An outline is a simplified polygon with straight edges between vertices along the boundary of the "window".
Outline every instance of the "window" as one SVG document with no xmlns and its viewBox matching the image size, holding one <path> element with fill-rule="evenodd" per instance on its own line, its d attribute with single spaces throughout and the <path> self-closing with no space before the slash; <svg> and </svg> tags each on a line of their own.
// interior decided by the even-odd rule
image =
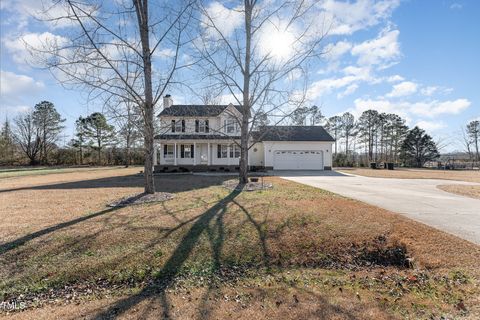
<svg viewBox="0 0 480 320">
<path fill-rule="evenodd" d="M 237 131 L 236 124 L 236 123 L 235 119 L 226 119 L 225 121 L 224 119 L 224 124 L 225 132 L 228 133 L 233 133 Z"/>
<path fill-rule="evenodd" d="M 173 158 L 174 156 L 174 145 L 164 145 L 164 158 Z"/>
<path fill-rule="evenodd" d="M 174 132 L 185 132 L 185 120 L 172 120 L 171 125 L 171 131 Z"/>
<path fill-rule="evenodd" d="M 227 149 L 228 147 L 227 145 L 219 144 L 217 146 L 217 158 L 226 158 L 228 157 L 228 153 Z"/>
<path fill-rule="evenodd" d="M 194 156 L 194 146 L 192 145 L 181 145 L 180 150 L 180 157 L 183 158 L 193 158 Z"/>
<path fill-rule="evenodd" d="M 240 158 L 241 150 L 239 146 L 234 144 L 230 146 L 230 158 Z"/>
<path fill-rule="evenodd" d="M 196 120 L 195 123 L 195 132 L 206 133 L 210 132 L 209 131 L 209 120 Z"/>
</svg>

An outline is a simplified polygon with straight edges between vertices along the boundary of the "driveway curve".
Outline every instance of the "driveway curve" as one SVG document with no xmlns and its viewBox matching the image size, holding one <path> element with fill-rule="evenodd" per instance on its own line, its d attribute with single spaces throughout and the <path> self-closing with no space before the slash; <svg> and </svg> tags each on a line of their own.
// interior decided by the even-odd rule
<svg viewBox="0 0 480 320">
<path fill-rule="evenodd" d="M 402 214 L 410 218 L 455 235 L 469 241 L 480 244 L 480 200 L 450 193 L 439 189 L 438 185 L 454 184 L 469 185 L 480 185 L 480 184 L 460 181 L 433 179 L 410 179 L 376 178 L 345 174 L 333 171 L 313 172 L 315 171 L 303 172 L 288 171 L 280 172 L 275 171 L 274 174 L 288 180 L 323 189 L 351 198 L 365 202 L 385 209 Z"/>
</svg>

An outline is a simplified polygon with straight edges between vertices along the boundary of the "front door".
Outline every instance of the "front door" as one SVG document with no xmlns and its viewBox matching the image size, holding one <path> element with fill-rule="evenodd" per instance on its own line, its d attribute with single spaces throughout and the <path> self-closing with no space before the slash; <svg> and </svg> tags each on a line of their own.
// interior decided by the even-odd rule
<svg viewBox="0 0 480 320">
<path fill-rule="evenodd" d="M 207 144 L 201 144 L 199 150 L 200 148 L 200 163 L 203 164 L 207 164 L 208 162 L 208 148 Z"/>
</svg>

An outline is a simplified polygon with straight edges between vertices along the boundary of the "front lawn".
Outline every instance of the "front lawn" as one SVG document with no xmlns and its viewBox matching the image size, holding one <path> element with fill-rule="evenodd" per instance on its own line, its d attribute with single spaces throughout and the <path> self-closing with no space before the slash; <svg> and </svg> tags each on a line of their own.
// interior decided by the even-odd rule
<svg viewBox="0 0 480 320">
<path fill-rule="evenodd" d="M 105 208 L 106 203 L 142 190 L 142 176 L 135 174 L 139 169 L 117 169 L 103 172 L 69 173 L 39 177 L 21 177 L 0 182 L 1 222 L 0 231 L 0 300 L 23 302 L 30 308 L 12 316 L 28 318 L 109 318 L 115 316 L 127 318 L 228 318 L 232 317 L 253 318 L 279 317 L 284 318 L 416 318 L 470 316 L 478 315 L 479 279 L 478 258 L 480 254 L 479 246 L 378 208 L 324 191 L 273 177 L 267 178 L 274 188 L 266 191 L 242 192 L 225 189 L 221 185 L 228 177 L 208 177 L 185 175 L 156 176 L 157 191 L 173 192 L 176 198 L 162 203 L 116 208 Z"/>
</svg>

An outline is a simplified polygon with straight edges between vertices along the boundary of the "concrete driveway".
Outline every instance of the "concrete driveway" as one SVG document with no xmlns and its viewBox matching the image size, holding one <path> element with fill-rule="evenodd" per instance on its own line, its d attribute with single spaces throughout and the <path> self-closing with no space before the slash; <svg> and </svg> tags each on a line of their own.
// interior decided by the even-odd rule
<svg viewBox="0 0 480 320">
<path fill-rule="evenodd" d="M 480 184 L 459 181 L 430 179 L 410 179 L 376 178 L 359 176 L 330 171 L 316 171 L 302 172 L 286 171 L 273 173 L 285 179 L 323 189 L 399 213 L 408 217 L 475 243 L 480 244 L 480 200 L 453 194 L 440 190 L 435 186 L 449 184 L 478 185 Z"/>
</svg>

